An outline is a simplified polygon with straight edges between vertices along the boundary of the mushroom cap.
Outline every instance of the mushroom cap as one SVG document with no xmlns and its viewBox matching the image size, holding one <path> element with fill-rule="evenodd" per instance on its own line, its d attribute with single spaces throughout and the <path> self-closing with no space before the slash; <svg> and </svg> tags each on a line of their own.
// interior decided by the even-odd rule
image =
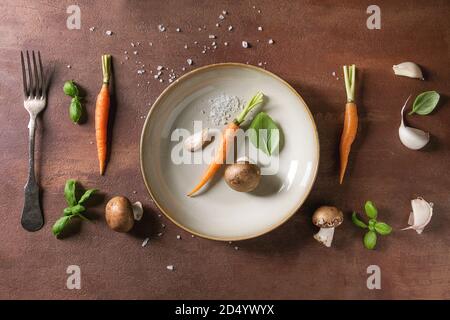
<svg viewBox="0 0 450 320">
<path fill-rule="evenodd" d="M 335 207 L 329 206 L 320 206 L 314 213 L 312 219 L 313 224 L 321 228 L 330 228 L 337 227 L 343 222 L 344 218 L 342 211 L 341 211 Z"/>
</svg>

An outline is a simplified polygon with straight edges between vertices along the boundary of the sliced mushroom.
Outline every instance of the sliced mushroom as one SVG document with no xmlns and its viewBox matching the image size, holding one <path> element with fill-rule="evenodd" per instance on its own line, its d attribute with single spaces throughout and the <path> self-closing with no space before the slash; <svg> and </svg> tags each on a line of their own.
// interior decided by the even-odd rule
<svg viewBox="0 0 450 320">
<path fill-rule="evenodd" d="M 313 236 L 314 238 L 329 248 L 331 246 L 334 234 L 334 229 L 340 225 L 343 221 L 344 217 L 342 212 L 335 207 L 329 206 L 322 206 L 317 209 L 313 215 L 312 220 L 313 224 L 320 228 L 319 232 Z"/>
</svg>

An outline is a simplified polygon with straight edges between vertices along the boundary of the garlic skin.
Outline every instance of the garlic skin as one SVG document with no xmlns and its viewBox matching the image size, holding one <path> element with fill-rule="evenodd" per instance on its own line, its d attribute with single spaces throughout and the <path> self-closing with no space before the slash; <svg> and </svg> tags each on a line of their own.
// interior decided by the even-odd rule
<svg viewBox="0 0 450 320">
<path fill-rule="evenodd" d="M 185 139 L 184 144 L 185 149 L 191 152 L 195 152 L 195 151 L 199 150 L 212 141 L 211 133 L 209 129 L 210 128 L 205 128 L 201 131 L 197 132 Z"/>
<path fill-rule="evenodd" d="M 403 145 L 412 150 L 418 150 L 422 148 L 429 142 L 430 138 L 430 134 L 421 130 L 411 127 L 405 126 L 404 121 L 404 110 L 411 96 L 409 96 L 404 105 L 401 111 L 401 123 L 399 129 L 399 138 Z"/>
<path fill-rule="evenodd" d="M 423 76 L 422 71 L 419 66 L 415 63 L 411 62 L 404 62 L 397 65 L 393 65 L 393 70 L 395 74 L 396 75 L 403 76 L 411 78 L 416 78 L 421 80 L 425 80 Z"/>
<path fill-rule="evenodd" d="M 433 203 L 427 201 L 420 197 L 416 199 L 411 200 L 411 206 L 413 211 L 411 212 L 409 217 L 408 222 L 409 227 L 404 228 L 400 230 L 406 230 L 413 229 L 419 234 L 421 234 L 426 226 L 431 220 L 433 213 Z"/>
</svg>

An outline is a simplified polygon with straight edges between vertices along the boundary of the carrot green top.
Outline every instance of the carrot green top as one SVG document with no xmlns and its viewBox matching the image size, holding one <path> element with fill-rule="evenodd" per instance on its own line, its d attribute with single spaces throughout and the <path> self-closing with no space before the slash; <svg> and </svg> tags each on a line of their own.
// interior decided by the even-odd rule
<svg viewBox="0 0 450 320">
<path fill-rule="evenodd" d="M 102 56 L 102 66 L 103 78 L 103 82 L 104 84 L 108 84 L 110 79 L 111 71 L 111 55 L 107 54 L 103 55 Z"/>
<path fill-rule="evenodd" d="M 236 124 L 239 125 L 243 122 L 250 111 L 263 102 L 263 100 L 264 96 L 262 92 L 257 92 L 253 97 L 247 104 L 244 109 L 235 120 Z"/>
<path fill-rule="evenodd" d="M 347 97 L 347 102 L 354 102 L 355 98 L 355 80 L 356 68 L 354 64 L 350 66 L 343 66 L 346 91 Z"/>
</svg>

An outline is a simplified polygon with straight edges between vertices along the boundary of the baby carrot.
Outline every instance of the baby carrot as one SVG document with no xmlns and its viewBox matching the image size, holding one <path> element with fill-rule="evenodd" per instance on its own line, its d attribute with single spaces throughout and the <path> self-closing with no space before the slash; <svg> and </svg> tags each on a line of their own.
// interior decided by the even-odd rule
<svg viewBox="0 0 450 320">
<path fill-rule="evenodd" d="M 233 143 L 234 138 L 237 131 L 247 115 L 250 111 L 263 102 L 263 94 L 259 91 L 248 103 L 240 115 L 227 125 L 222 133 L 220 142 L 215 155 L 214 159 L 205 171 L 201 178 L 199 183 L 186 195 L 191 196 L 202 188 L 215 174 L 226 160 L 227 154 L 229 148 Z"/>
<path fill-rule="evenodd" d="M 103 82 L 101 89 L 97 97 L 96 103 L 95 116 L 95 125 L 97 148 L 98 158 L 99 162 L 100 174 L 103 175 L 105 170 L 106 163 L 107 149 L 107 141 L 108 121 L 110 105 L 110 101 L 109 84 L 111 69 L 111 55 L 102 55 L 102 60 Z"/>
<path fill-rule="evenodd" d="M 347 101 L 345 111 L 344 124 L 343 131 L 341 136 L 340 145 L 340 173 L 339 178 L 340 184 L 342 184 L 348 162 L 349 155 L 351 148 L 352 143 L 355 139 L 358 127 L 358 120 L 357 107 L 354 101 L 355 93 L 355 78 L 356 70 L 355 65 L 351 65 L 350 67 L 346 66 L 343 67 L 344 73 L 345 84 L 347 96 Z"/>
</svg>

